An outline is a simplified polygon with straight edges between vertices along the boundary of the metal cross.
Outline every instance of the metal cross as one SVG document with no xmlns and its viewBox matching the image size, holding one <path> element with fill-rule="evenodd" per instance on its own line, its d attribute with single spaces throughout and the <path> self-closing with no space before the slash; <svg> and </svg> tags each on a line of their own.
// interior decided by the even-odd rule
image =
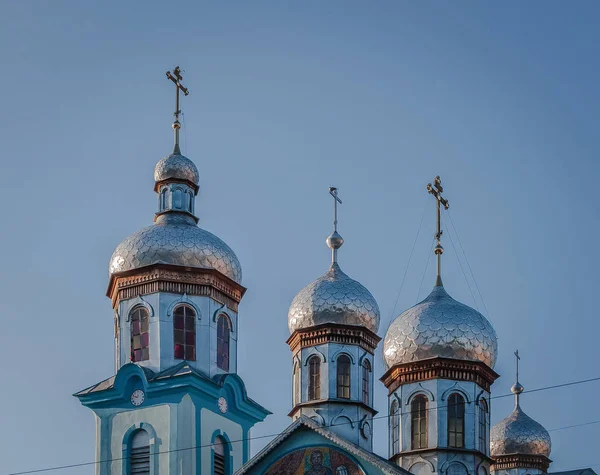
<svg viewBox="0 0 600 475">
<path fill-rule="evenodd" d="M 443 233 L 441 226 L 441 206 L 442 204 L 447 211 L 449 208 L 449 201 L 442 197 L 443 189 L 441 182 L 440 176 L 436 176 L 433 185 L 430 182 L 427 186 L 427 191 L 435 197 L 436 201 L 437 230 L 434 238 L 438 241 L 434 251 L 437 257 L 437 275 L 436 286 L 442 286 L 441 273 L 441 254 L 445 251 L 441 245 L 441 237 Z"/>
<path fill-rule="evenodd" d="M 519 380 L 519 363 L 520 359 L 519 352 L 517 349 L 514 353 L 514 354 L 516 358 L 516 381 L 518 384 Z"/>
<path fill-rule="evenodd" d="M 180 124 L 178 119 L 181 112 L 179 102 L 179 92 L 182 91 L 186 97 L 189 93 L 189 90 L 181 84 L 182 78 L 181 70 L 179 66 L 176 66 L 172 72 L 168 71 L 166 73 L 167 78 L 175 84 L 176 88 L 176 109 L 174 113 L 175 119 L 173 124 L 173 128 L 175 132 L 175 148 L 174 153 L 179 153 L 179 134 Z"/>
<path fill-rule="evenodd" d="M 338 191 L 336 187 L 329 187 L 329 192 L 334 199 L 334 232 L 337 232 L 337 203 L 342 204 L 341 200 L 338 196 Z"/>
</svg>

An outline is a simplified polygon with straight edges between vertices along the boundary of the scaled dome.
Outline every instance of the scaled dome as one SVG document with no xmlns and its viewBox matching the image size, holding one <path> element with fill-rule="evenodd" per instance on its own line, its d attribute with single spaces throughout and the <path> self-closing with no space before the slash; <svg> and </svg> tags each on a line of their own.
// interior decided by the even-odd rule
<svg viewBox="0 0 600 475">
<path fill-rule="evenodd" d="M 480 361 L 493 369 L 497 355 L 497 336 L 492 326 L 482 314 L 472 308 L 453 299 L 445 290 L 443 286 L 437 285 L 426 299 L 404 312 L 392 322 L 385 336 L 383 348 L 384 358 L 387 368 L 397 365 L 435 357 L 441 357 L 462 360 Z"/>
<path fill-rule="evenodd" d="M 156 164 L 154 174 L 154 181 L 159 182 L 169 179 L 185 180 L 191 182 L 197 186 L 199 182 L 199 173 L 195 164 L 188 158 L 178 153 L 174 153 L 163 158 Z"/>
<path fill-rule="evenodd" d="M 340 268 L 338 264 L 334 262 L 325 274 L 301 290 L 292 301 L 288 314 L 288 324 L 290 333 L 300 329 L 328 323 L 359 326 L 363 326 L 375 333 L 378 331 L 380 317 L 379 308 L 373 296 L 363 285 L 347 276 Z"/>
<path fill-rule="evenodd" d="M 109 270 L 110 274 L 127 271 L 158 263 L 200 268 L 211 268 L 216 270 L 240 284 L 242 277 L 241 265 L 232 249 L 224 242 L 216 236 L 206 230 L 199 228 L 191 218 L 174 216 L 160 216 L 155 224 L 142 229 L 133 234 L 120 243 L 115 250 L 110 260 Z"/>
<path fill-rule="evenodd" d="M 491 456 L 510 455 L 514 454 L 529 455 L 538 455 L 549 457 L 551 450 L 551 440 L 548 431 L 540 424 L 525 414 L 518 404 L 513 413 L 492 428 L 490 434 L 490 440 Z"/>
</svg>

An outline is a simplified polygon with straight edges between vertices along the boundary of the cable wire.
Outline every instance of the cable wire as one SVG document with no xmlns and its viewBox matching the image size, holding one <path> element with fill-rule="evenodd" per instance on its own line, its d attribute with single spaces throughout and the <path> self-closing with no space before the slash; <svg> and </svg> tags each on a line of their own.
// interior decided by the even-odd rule
<svg viewBox="0 0 600 475">
<path fill-rule="evenodd" d="M 432 243 L 429 250 L 426 264 L 418 290 L 417 297 L 416 301 L 419 302 L 419 298 L 420 294 L 427 271 L 430 260 L 433 253 L 433 250 L 435 242 L 435 238 L 432 238 Z"/>
<path fill-rule="evenodd" d="M 108 459 L 99 461 L 79 463 L 45 468 L 27 471 L 13 472 L 7 475 L 23 475 L 46 472 L 101 464 L 125 460 L 124 456 L 118 458 Z M 530 390 L 524 391 L 523 394 L 548 390 L 592 382 L 596 381 L 600 381 L 600 377 L 596 377 L 583 380 L 575 381 L 537 388 Z M 206 444 L 189 447 L 156 452 L 157 455 L 178 452 L 203 448 L 211 447 L 215 444 Z M 275 438 L 284 432 L 279 432 L 273 434 L 251 437 L 230 441 L 230 444 L 267 438 Z M 600 421 L 589 421 L 584 423 L 561 427 L 551 430 L 554 431 L 590 425 L 600 423 Z M 336 424 L 329 424 L 324 427 L 333 427 L 348 424 L 360 423 L 362 420 L 349 421 Z M 387 414 L 373 417 L 372 420 L 383 419 L 389 419 L 392 415 Z M 512 396 L 512 393 L 495 396 L 491 396 L 489 400 Z M 410 413 L 410 411 L 406 412 L 402 412 L 401 406 L 399 416 Z M 436 410 L 439 408 L 428 408 L 426 410 Z"/>
<path fill-rule="evenodd" d="M 411 261 L 422 226 L 424 219 L 430 200 L 426 199 L 424 208 L 421 217 L 419 226 L 410 252 L 408 261 L 406 266 L 404 272 L 397 295 L 393 309 L 389 318 L 390 322 L 393 317 L 394 317 L 399 300 L 407 274 Z"/>
</svg>

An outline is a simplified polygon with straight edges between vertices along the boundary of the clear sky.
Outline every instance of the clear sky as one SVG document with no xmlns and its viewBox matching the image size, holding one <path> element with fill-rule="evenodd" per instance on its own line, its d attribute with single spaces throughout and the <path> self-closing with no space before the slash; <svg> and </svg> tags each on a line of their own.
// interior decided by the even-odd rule
<svg viewBox="0 0 600 475">
<path fill-rule="evenodd" d="M 531 389 L 600 375 L 597 344 L 600 326 L 595 298 L 598 286 L 598 111 L 600 107 L 599 2 L 352 2 L 65 2 L 1 1 L 0 6 L 0 134 L 2 170 L 2 216 L 0 282 L 2 389 L 0 396 L 0 473 L 94 460 L 94 416 L 70 394 L 114 374 L 112 306 L 106 296 L 108 261 L 115 246 L 129 234 L 152 222 L 157 200 L 153 192 L 153 166 L 172 149 L 173 90 L 163 73 L 180 64 L 191 93 L 184 101 L 183 152 L 198 164 L 202 186 L 197 202 L 200 225 L 221 237 L 235 250 L 242 264 L 247 292 L 240 309 L 239 371 L 252 397 L 275 413 L 253 431 L 254 437 L 275 433 L 287 426 L 291 399 L 291 358 L 287 345 L 287 309 L 296 292 L 327 270 L 330 256 L 324 241 L 333 226 L 328 186 L 338 186 L 342 200 L 339 229 L 346 242 L 338 257 L 342 268 L 372 291 L 382 311 L 381 336 L 393 317 L 425 296 L 434 284 L 433 258 L 421 286 L 434 228 L 433 202 L 429 206 L 396 309 L 394 305 L 428 196 L 424 186 L 440 173 L 450 203 L 452 216 L 485 303 L 474 302 L 448 237 L 446 243 L 444 282 L 452 296 L 484 311 L 499 335 L 498 379 L 492 393 L 506 395 L 514 379 L 514 349 L 522 354 L 521 383 Z M 523 395 L 523 409 L 548 429 L 600 420 L 599 382 Z M 599 424 L 552 432 L 554 470 L 598 464 Z M 512 411 L 512 398 L 495 399 L 491 415 L 495 423 Z M 385 420 L 375 424 L 375 451 L 387 456 Z M 375 407 L 385 413 L 385 388 L 377 384 Z M 91 475 L 91 467 L 56 472 Z M 379 348 L 375 370 L 378 377 L 384 372 Z M 266 437 L 252 443 L 253 453 L 270 440 Z"/>
</svg>

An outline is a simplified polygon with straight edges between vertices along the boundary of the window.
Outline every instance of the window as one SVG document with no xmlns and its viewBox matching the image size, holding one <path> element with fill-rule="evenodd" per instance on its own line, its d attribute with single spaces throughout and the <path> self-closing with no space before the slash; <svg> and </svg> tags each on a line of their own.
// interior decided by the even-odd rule
<svg viewBox="0 0 600 475">
<path fill-rule="evenodd" d="M 131 350 L 131 362 L 137 362 L 149 360 L 149 315 L 148 310 L 144 307 L 140 306 L 135 308 L 134 308 L 130 315 L 130 330 L 131 340 L 130 344 Z"/>
<path fill-rule="evenodd" d="M 479 402 L 479 449 L 482 453 L 487 454 L 488 448 L 487 422 L 488 412 L 488 408 L 485 399 L 481 399 Z"/>
<path fill-rule="evenodd" d="M 362 400 L 364 404 L 369 405 L 370 401 L 370 380 L 371 366 L 369 360 L 365 359 L 362 365 Z"/>
<path fill-rule="evenodd" d="M 167 208 L 167 197 L 168 189 L 169 188 L 165 187 L 161 190 L 160 197 L 160 204 L 159 202 L 160 211 L 165 211 Z"/>
<path fill-rule="evenodd" d="M 226 440 L 222 437 L 218 436 L 215 440 L 213 444 L 213 475 L 226 475 L 228 472 L 227 462 L 228 448 L 228 444 Z"/>
<path fill-rule="evenodd" d="M 392 451 L 392 455 L 399 453 L 400 450 L 399 443 L 400 418 L 398 402 L 394 401 L 391 406 L 390 415 L 391 422 L 390 423 L 391 427 L 390 431 L 391 433 Z"/>
<path fill-rule="evenodd" d="M 188 190 L 187 192 L 186 190 L 187 206 L 187 211 L 190 211 L 188 212 L 193 213 L 193 206 L 194 196 L 192 192 Z"/>
<path fill-rule="evenodd" d="M 309 361 L 309 386 L 308 390 L 309 394 L 308 396 L 309 400 L 313 400 L 320 399 L 321 396 L 320 391 L 320 360 L 318 356 L 312 356 Z"/>
<path fill-rule="evenodd" d="M 172 208 L 175 209 L 181 209 L 182 207 L 182 191 L 180 188 L 176 188 L 172 193 Z"/>
<path fill-rule="evenodd" d="M 225 315 L 220 315 L 217 324 L 217 367 L 225 371 L 229 371 L 230 365 L 230 325 L 229 318 Z"/>
<path fill-rule="evenodd" d="M 426 448 L 428 443 L 427 440 L 427 421 L 428 401 L 426 397 L 422 395 L 418 395 L 411 401 L 411 449 L 417 449 Z"/>
<path fill-rule="evenodd" d="M 149 435 L 145 430 L 138 430 L 132 436 L 130 445 L 129 466 L 130 475 L 150 475 L 150 458 Z"/>
<path fill-rule="evenodd" d="M 464 447 L 464 426 L 465 404 L 464 399 L 460 394 L 454 393 L 448 398 L 448 446 L 451 447 L 460 448 Z"/>
<path fill-rule="evenodd" d="M 337 359 L 337 397 L 341 398 L 350 399 L 350 367 L 351 363 L 349 357 L 346 355 L 340 355 Z"/>
<path fill-rule="evenodd" d="M 301 402 L 300 385 L 300 369 L 298 363 L 294 363 L 293 380 L 293 405 L 297 404 Z"/>
<path fill-rule="evenodd" d="M 190 361 L 196 361 L 196 355 L 195 347 L 196 343 L 196 313 L 190 306 L 183 305 L 176 307 L 173 314 L 174 328 L 174 355 L 175 359 L 184 359 Z"/>
</svg>

